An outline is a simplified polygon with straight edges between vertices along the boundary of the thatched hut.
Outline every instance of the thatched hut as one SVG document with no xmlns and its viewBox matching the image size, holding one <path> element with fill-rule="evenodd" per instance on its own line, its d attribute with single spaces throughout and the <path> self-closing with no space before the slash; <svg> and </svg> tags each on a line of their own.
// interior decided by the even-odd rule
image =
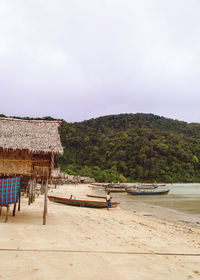
<svg viewBox="0 0 200 280">
<path fill-rule="evenodd" d="M 62 153 L 63 149 L 61 145 L 58 129 L 60 122 L 58 121 L 30 120 L 25 120 L 9 118 L 0 118 L 0 178 L 4 177 L 19 176 L 25 181 L 28 182 L 29 194 L 33 194 L 35 189 L 35 183 L 40 182 L 44 185 L 45 199 L 44 207 L 43 224 L 47 223 L 46 222 L 47 198 L 47 189 L 48 181 L 51 181 L 51 176 L 54 165 L 54 161 L 56 153 Z"/>
</svg>

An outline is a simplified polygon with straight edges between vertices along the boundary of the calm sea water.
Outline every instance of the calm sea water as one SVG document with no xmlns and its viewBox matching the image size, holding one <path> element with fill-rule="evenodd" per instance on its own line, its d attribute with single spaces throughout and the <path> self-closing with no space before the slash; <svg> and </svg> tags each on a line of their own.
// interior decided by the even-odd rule
<svg viewBox="0 0 200 280">
<path fill-rule="evenodd" d="M 121 201 L 122 206 L 124 209 L 131 210 L 131 205 L 133 208 L 133 202 L 141 202 L 146 204 L 159 206 L 176 210 L 192 214 L 200 214 L 200 184 L 174 184 L 172 185 L 168 185 L 170 188 L 170 192 L 166 195 L 159 195 L 153 196 L 155 195 L 147 196 L 136 196 L 124 194 L 123 198 L 118 197 Z"/>
<path fill-rule="evenodd" d="M 177 184 L 167 185 L 167 187 L 170 187 L 170 192 L 166 195 L 140 195 L 136 196 L 125 193 L 112 193 L 113 200 L 116 200 L 120 202 L 120 208 L 126 210 L 140 212 L 147 216 L 151 216 L 162 219 L 172 222 L 184 222 L 192 226 L 200 227 L 200 183 L 196 184 Z M 95 190 L 95 193 L 101 195 L 106 191 L 98 189 L 100 190 Z"/>
</svg>

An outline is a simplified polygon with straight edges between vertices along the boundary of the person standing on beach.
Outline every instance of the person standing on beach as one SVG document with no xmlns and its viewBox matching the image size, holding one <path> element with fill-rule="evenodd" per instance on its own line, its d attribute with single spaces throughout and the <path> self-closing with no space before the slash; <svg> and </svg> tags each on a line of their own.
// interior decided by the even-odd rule
<svg viewBox="0 0 200 280">
<path fill-rule="evenodd" d="M 108 211 L 110 207 L 111 209 L 111 198 L 109 190 L 106 197 L 107 205 L 107 209 Z"/>
</svg>

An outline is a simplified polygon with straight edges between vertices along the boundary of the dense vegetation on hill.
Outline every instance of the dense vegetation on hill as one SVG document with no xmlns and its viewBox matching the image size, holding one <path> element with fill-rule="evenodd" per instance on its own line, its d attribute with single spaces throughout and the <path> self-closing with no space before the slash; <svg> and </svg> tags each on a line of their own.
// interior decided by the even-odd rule
<svg viewBox="0 0 200 280">
<path fill-rule="evenodd" d="M 65 148 L 64 154 L 58 158 L 58 163 L 63 171 L 73 174 L 77 174 L 94 177 L 99 181 L 149 181 L 153 182 L 157 181 L 168 182 L 189 182 L 200 181 L 200 124 L 195 123 L 191 124 L 158 116 L 151 114 L 122 114 L 120 115 L 111 115 L 77 123 L 68 123 L 63 120 L 60 130 L 62 143 Z"/>
<path fill-rule="evenodd" d="M 142 181 L 161 182 L 200 182 L 200 124 L 196 123 L 189 124 L 185 122 L 169 119 L 151 114 L 122 114 L 102 117 L 81 122 L 69 123 L 63 120 L 60 129 L 61 140 L 65 153 L 57 158 L 57 163 L 61 168 L 61 170 L 69 174 L 74 174 L 93 177 L 98 181 L 117 182 L 117 181 L 124 182 Z M 54 120 L 50 117 L 44 117 L 43 120 Z M 27 120 L 32 118 L 23 118 Z M 6 116 L 0 115 L 1 118 Z"/>
</svg>

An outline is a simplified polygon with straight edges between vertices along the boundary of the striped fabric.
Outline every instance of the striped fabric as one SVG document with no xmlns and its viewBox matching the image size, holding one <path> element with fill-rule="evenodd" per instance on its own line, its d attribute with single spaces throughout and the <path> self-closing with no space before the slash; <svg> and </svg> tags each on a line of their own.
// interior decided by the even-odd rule
<svg viewBox="0 0 200 280">
<path fill-rule="evenodd" d="M 7 206 L 10 204 L 16 203 L 18 200 L 19 196 L 20 184 L 21 178 L 19 177 L 13 177 L 15 178 L 0 179 L 0 206 Z"/>
</svg>

